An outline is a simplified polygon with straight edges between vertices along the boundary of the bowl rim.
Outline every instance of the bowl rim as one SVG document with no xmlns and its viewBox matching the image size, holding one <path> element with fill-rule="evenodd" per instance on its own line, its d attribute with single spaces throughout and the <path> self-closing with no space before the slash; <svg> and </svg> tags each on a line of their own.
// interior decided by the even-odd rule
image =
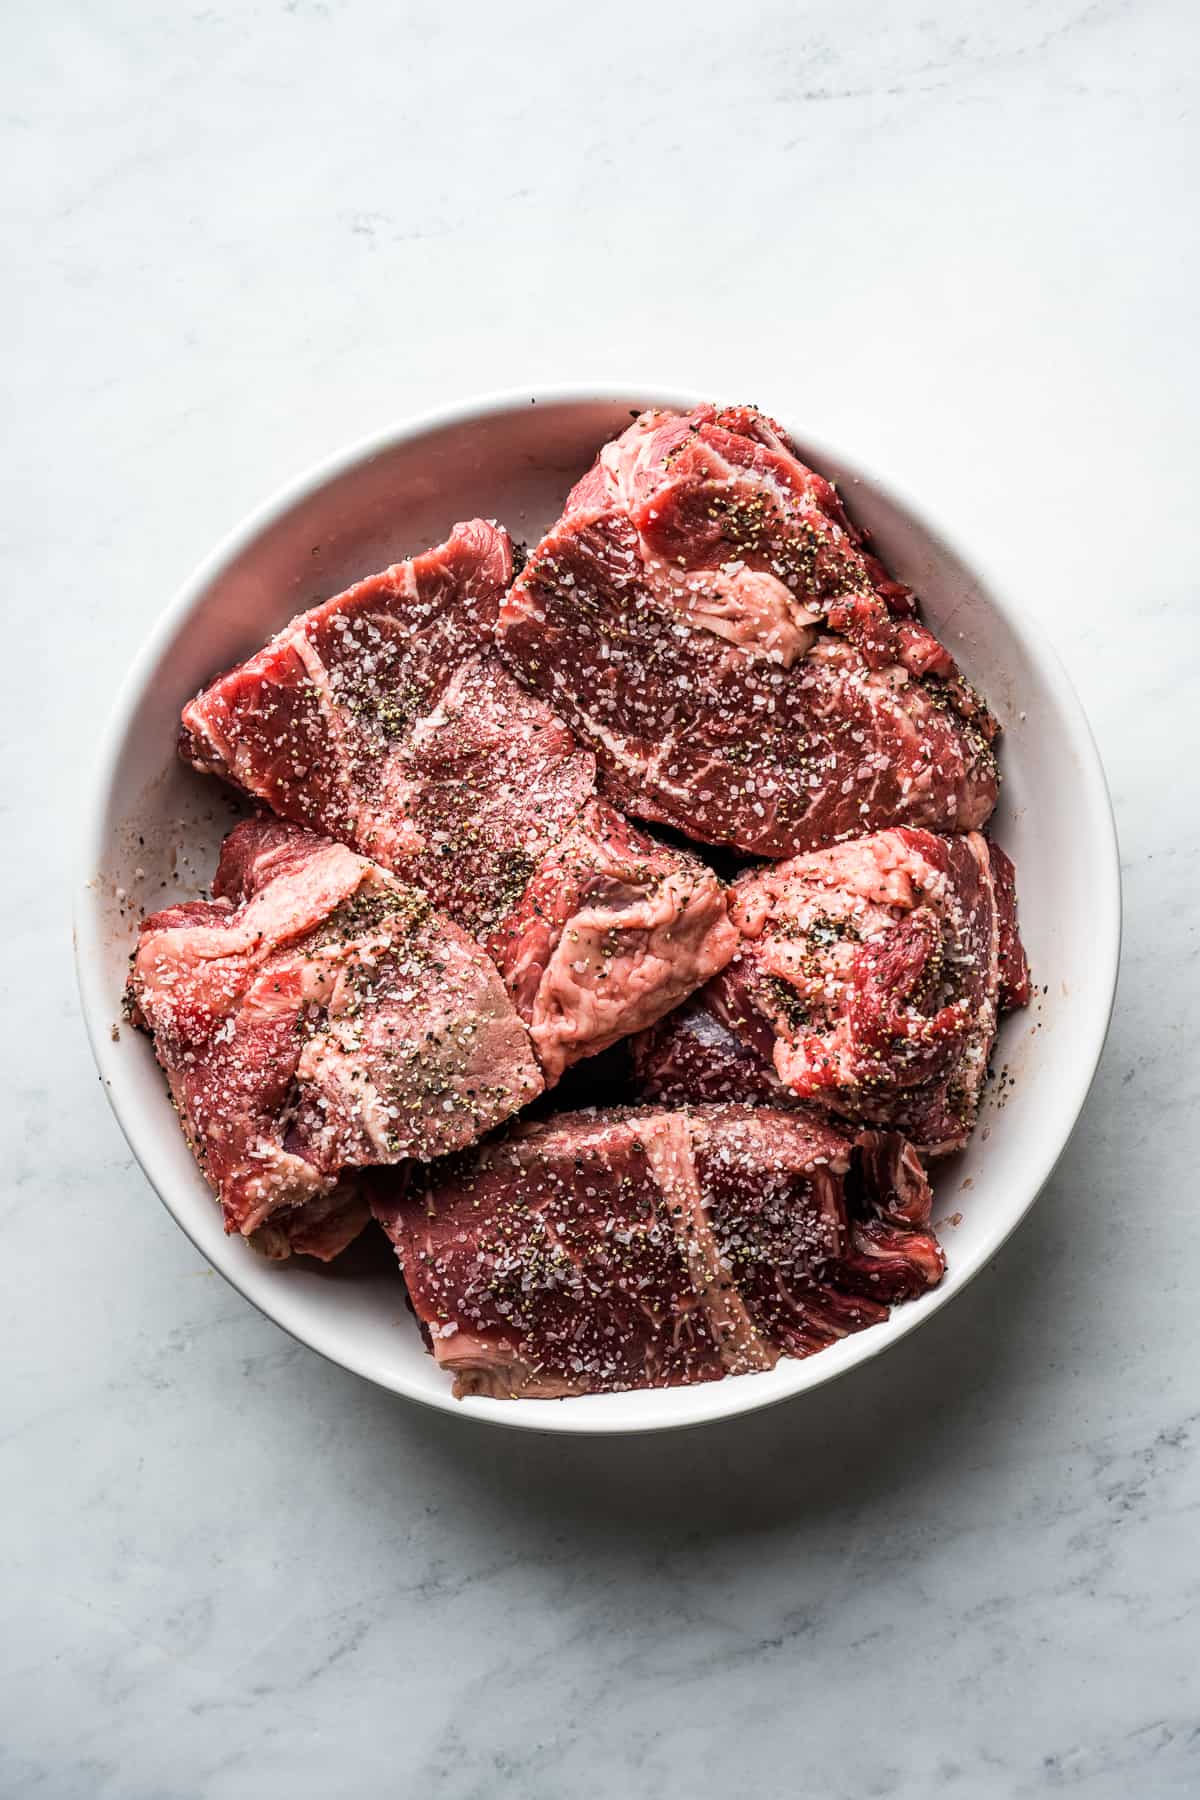
<svg viewBox="0 0 1200 1800">
<path fill-rule="evenodd" d="M 1094 895 L 1090 926 L 1094 954 L 1083 1028 L 1088 1051 L 1062 1072 L 1057 1124 L 1042 1134 L 1043 1147 L 1026 1195 L 1000 1218 L 957 1281 L 931 1291 L 921 1302 L 893 1309 L 886 1323 L 841 1342 L 837 1356 L 787 1360 L 791 1379 L 782 1386 L 755 1380 L 729 1380 L 661 1390 L 661 1416 L 605 1418 L 605 1396 L 588 1396 L 582 1414 L 535 1399 L 483 1404 L 424 1389 L 341 1341 L 341 1328 L 315 1329 L 304 1319 L 303 1299 L 281 1286 L 273 1305 L 245 1279 L 236 1255 L 218 1260 L 190 1229 L 186 1211 L 157 1170 L 151 1131 L 143 1132 L 140 1097 L 120 1079 L 109 1031 L 111 1002 L 104 989 L 95 880 L 109 846 L 107 824 L 114 782 L 148 679 L 202 597 L 223 571 L 287 513 L 357 467 L 427 435 L 538 405 L 638 404 L 685 411 L 712 397 L 652 383 L 601 381 L 503 389 L 432 408 L 386 425 L 320 460 L 280 486 L 219 541 L 177 589 L 132 659 L 109 710 L 83 800 L 73 887 L 73 939 L 76 973 L 87 1034 L 106 1097 L 136 1160 L 163 1205 L 194 1246 L 229 1284 L 290 1336 L 335 1364 L 387 1390 L 462 1419 L 554 1435 L 617 1436 L 681 1429 L 760 1410 L 820 1387 L 882 1354 L 958 1297 L 1026 1218 L 1055 1170 L 1083 1109 L 1106 1043 L 1115 1001 L 1122 931 L 1120 856 L 1111 798 L 1092 728 L 1061 659 L 1037 623 L 905 486 L 820 436 L 782 422 L 817 468 L 831 464 L 910 517 L 979 584 L 1051 692 L 1079 765 L 1081 806 L 1107 879 Z"/>
</svg>

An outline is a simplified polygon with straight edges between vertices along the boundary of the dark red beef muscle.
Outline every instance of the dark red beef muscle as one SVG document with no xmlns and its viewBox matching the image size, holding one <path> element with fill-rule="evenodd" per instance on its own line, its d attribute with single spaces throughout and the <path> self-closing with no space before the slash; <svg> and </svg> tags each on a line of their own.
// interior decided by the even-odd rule
<svg viewBox="0 0 1200 1800">
<path fill-rule="evenodd" d="M 725 1005 L 726 983 L 713 981 L 657 1024 L 635 1035 L 630 1044 L 633 1079 L 640 1100 L 673 1103 L 731 1102 L 796 1108 L 802 1105 L 778 1077 L 772 1059 L 774 1035 L 769 1022 L 739 1005 L 731 1011 Z"/>
<path fill-rule="evenodd" d="M 706 842 L 777 858 L 894 822 L 955 831 L 981 825 L 995 805 L 994 719 L 959 674 L 948 652 L 917 619 L 913 596 L 868 553 L 829 483 L 801 464 L 777 427 L 751 410 L 704 407 L 688 415 L 648 412 L 603 451 L 595 467 L 573 490 L 562 518 L 537 546 L 500 609 L 499 639 L 504 660 L 596 751 L 607 795 L 623 809 Z"/>
<path fill-rule="evenodd" d="M 381 1175 L 372 1180 L 373 1207 L 397 1249 L 412 1303 L 433 1354 L 463 1395 L 544 1398 L 692 1383 L 771 1368 L 781 1354 L 806 1355 L 886 1317 L 887 1305 L 935 1286 L 945 1265 L 928 1223 L 928 1188 L 901 1140 L 881 1143 L 869 1160 L 829 1127 L 765 1109 L 716 1107 L 691 1110 L 623 1109 L 567 1114 L 519 1127 L 469 1154 L 415 1173 L 409 1185 Z"/>
<path fill-rule="evenodd" d="M 1001 1011 L 1019 1010 L 1028 1005 L 1031 997 L 1030 972 L 1026 953 L 1019 934 L 1014 865 L 1004 850 L 995 842 L 988 843 L 994 892 L 998 915 L 999 1004 Z"/>
</svg>

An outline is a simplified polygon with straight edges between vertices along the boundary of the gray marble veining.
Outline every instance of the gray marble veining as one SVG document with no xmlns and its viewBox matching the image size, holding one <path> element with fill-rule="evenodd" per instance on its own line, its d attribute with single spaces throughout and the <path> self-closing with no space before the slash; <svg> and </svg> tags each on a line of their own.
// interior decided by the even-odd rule
<svg viewBox="0 0 1200 1800">
<path fill-rule="evenodd" d="M 625 1794 L 865 1797 L 1184 1796 L 1200 1791 L 1197 1025 L 1197 622 L 1196 13 L 1184 0 L 761 5 L 433 8 L 375 0 L 166 7 L 64 0 L 7 17 L 2 71 L 7 275 L 0 286 L 7 450 L 0 537 L 9 650 L 3 666 L 6 1001 L 0 1416 L 0 1793 L 18 1800 L 255 1800 L 421 1794 L 432 1800 L 590 1800 Z M 623 1443 L 516 1439 L 390 1400 L 293 1345 L 208 1272 L 145 1187 L 99 1094 L 76 1012 L 64 910 L 83 775 L 113 686 L 167 595 L 220 534 L 287 475 L 391 417 L 494 386 L 594 376 L 706 387 L 773 405 L 900 474 L 1046 623 L 1070 662 L 1108 764 L 1125 856 L 1127 934 L 1119 1010 L 1089 1108 L 1041 1206 L 967 1295 L 882 1360 L 790 1407 L 691 1434 Z"/>
</svg>

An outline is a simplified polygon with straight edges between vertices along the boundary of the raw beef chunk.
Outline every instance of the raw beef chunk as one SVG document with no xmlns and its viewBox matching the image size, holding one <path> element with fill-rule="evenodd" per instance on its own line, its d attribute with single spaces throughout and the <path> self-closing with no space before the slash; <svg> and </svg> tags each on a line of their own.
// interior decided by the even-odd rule
<svg viewBox="0 0 1200 1800">
<path fill-rule="evenodd" d="M 455 670 L 436 708 L 418 720 L 408 741 L 396 757 L 386 803 L 388 826 L 385 863 L 424 891 L 466 929 L 483 939 L 518 901 L 541 856 L 559 839 L 593 792 L 595 768 L 591 754 L 580 747 L 567 728 L 537 698 L 524 692 L 494 657 L 470 660 Z"/>
<path fill-rule="evenodd" d="M 511 544 L 505 532 L 479 519 L 456 526 L 447 543 L 370 578 L 296 618 L 253 658 L 222 676 L 184 708 L 180 751 L 196 768 L 224 776 L 269 806 L 276 815 L 324 832 L 390 866 L 397 863 L 394 789 L 405 792 L 405 776 L 397 768 L 418 720 L 434 707 L 460 664 L 491 645 L 500 596 L 512 575 Z"/>
<path fill-rule="evenodd" d="M 725 965 L 738 946 L 739 934 L 729 920 L 722 885 L 698 859 L 661 844 L 631 826 L 603 802 L 592 801 L 581 812 L 569 830 L 538 863 L 518 904 L 494 928 L 488 943 L 522 1020 L 526 1021 L 548 1080 L 555 1080 L 568 1065 L 653 1022 Z"/>
<path fill-rule="evenodd" d="M 299 1250 L 328 1259 L 356 1235 L 369 1215 L 353 1170 L 375 1163 L 431 1157 L 466 1146 L 536 1096 L 543 1086 L 529 1039 L 489 959 L 465 933 L 434 910 L 425 896 L 346 848 L 277 820 L 245 821 L 227 839 L 213 886 L 214 899 L 168 908 L 143 922 L 130 979 L 130 1010 L 150 1031 L 193 1151 L 222 1202 L 228 1231 L 240 1231 L 273 1256 Z"/>
<path fill-rule="evenodd" d="M 1028 1005 L 1031 997 L 1030 973 L 1026 954 L 1019 935 L 1014 866 L 1007 853 L 996 844 L 988 842 L 999 927 L 999 1005 L 1001 1011 L 1018 1010 Z"/>
<path fill-rule="evenodd" d="M 183 750 L 198 767 L 220 771 L 284 815 L 321 828 L 415 885 L 465 929 L 490 946 L 526 1020 L 547 1076 L 652 1022 L 722 966 L 739 941 L 727 920 L 722 886 L 697 860 L 633 830 L 610 808 L 594 801 L 595 760 L 557 716 L 477 646 L 495 623 L 498 587 L 510 568 L 507 538 L 477 521 L 430 555 L 397 567 L 296 620 L 267 649 L 194 700 L 184 712 Z"/>
<path fill-rule="evenodd" d="M 945 1262 L 928 1225 L 930 1193 L 917 1161 L 898 1136 L 877 1133 L 862 1150 L 828 1127 L 767 1109 L 715 1107 L 671 1112 L 653 1108 L 584 1111 L 520 1127 L 476 1151 L 414 1174 L 408 1190 L 393 1176 L 373 1179 L 374 1209 L 397 1248 L 412 1302 L 433 1354 L 454 1379 L 457 1395 L 553 1397 L 698 1382 L 772 1367 L 781 1354 L 805 1355 L 884 1318 L 888 1304 L 919 1294 L 939 1281 Z"/>
<path fill-rule="evenodd" d="M 660 1023 L 632 1038 L 630 1048 L 638 1098 L 669 1103 L 706 1102 L 735 1102 L 797 1108 L 801 1104 L 782 1083 L 768 1054 L 765 1033 L 748 1026 L 741 1007 L 726 1005 L 727 982 L 713 981 Z"/>
<path fill-rule="evenodd" d="M 500 610 L 500 643 L 505 660 L 597 752 L 607 797 L 636 816 L 670 825 L 699 840 L 776 858 L 892 823 L 960 831 L 981 825 L 995 805 L 994 719 L 959 674 L 948 652 L 917 619 L 913 597 L 865 549 L 831 485 L 800 462 L 779 428 L 752 410 L 709 407 L 684 416 L 650 411 L 602 451 L 597 464 L 571 493 L 562 519 L 537 546 Z"/>
<path fill-rule="evenodd" d="M 688 1006 L 639 1039 L 633 1053 L 645 1096 L 669 1101 L 732 1099 L 814 1109 L 849 1121 L 889 1125 L 905 1133 L 921 1150 L 937 1154 L 961 1147 L 972 1128 L 994 1036 L 1003 980 L 1008 1001 L 1028 993 L 1028 975 L 1016 930 L 1010 863 L 977 833 L 951 838 L 898 827 L 747 874 L 734 888 L 732 915 L 744 938 L 739 954 Z"/>
</svg>

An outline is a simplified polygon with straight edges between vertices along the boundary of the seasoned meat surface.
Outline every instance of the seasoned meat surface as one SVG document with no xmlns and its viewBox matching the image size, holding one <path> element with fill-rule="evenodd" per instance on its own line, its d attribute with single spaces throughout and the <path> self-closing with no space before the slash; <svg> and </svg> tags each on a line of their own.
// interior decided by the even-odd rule
<svg viewBox="0 0 1200 1800">
<path fill-rule="evenodd" d="M 877 827 L 901 823 L 961 831 L 981 826 L 996 801 L 996 770 L 989 746 L 996 722 L 959 673 L 948 651 L 919 621 L 913 596 L 869 553 L 831 485 L 801 462 L 779 428 L 752 409 L 705 407 L 688 414 L 647 412 L 602 451 L 596 465 L 572 491 L 561 519 L 535 548 L 500 609 L 499 639 L 506 662 L 597 754 L 607 797 L 633 815 L 673 826 L 696 840 L 781 858 Z"/>
<path fill-rule="evenodd" d="M 954 838 L 903 828 L 866 836 L 751 872 L 736 883 L 731 913 L 743 939 L 731 962 L 689 1005 L 637 1040 L 633 1054 L 646 1097 L 674 1101 L 726 1099 L 802 1107 L 846 1121 L 890 1125 L 934 1155 L 962 1147 L 974 1123 L 1001 1004 L 1028 994 L 1028 973 L 1017 933 L 1010 864 L 977 832 Z"/>
<path fill-rule="evenodd" d="M 895 1134 L 871 1133 L 862 1147 L 825 1125 L 766 1109 L 724 1107 L 588 1110 L 520 1126 L 473 1152 L 412 1174 L 407 1183 L 381 1175 L 372 1179 L 373 1206 L 398 1251 L 413 1306 L 434 1357 L 455 1379 L 457 1394 L 545 1398 L 691 1383 L 769 1369 L 782 1354 L 805 1355 L 885 1318 L 888 1305 L 935 1286 L 945 1265 L 929 1221 L 929 1190 L 918 1162 Z"/>
<path fill-rule="evenodd" d="M 129 981 L 130 1010 L 151 1033 L 189 1141 L 224 1208 L 226 1224 L 276 1256 L 295 1249 L 328 1258 L 350 1241 L 368 1217 L 355 1171 L 367 1165 L 433 1157 L 466 1146 L 537 1096 L 543 1085 L 529 1037 L 488 958 L 467 934 L 435 910 L 424 896 L 349 849 L 278 820 L 243 822 L 227 840 L 210 900 L 169 908 L 143 921 Z"/>
</svg>

